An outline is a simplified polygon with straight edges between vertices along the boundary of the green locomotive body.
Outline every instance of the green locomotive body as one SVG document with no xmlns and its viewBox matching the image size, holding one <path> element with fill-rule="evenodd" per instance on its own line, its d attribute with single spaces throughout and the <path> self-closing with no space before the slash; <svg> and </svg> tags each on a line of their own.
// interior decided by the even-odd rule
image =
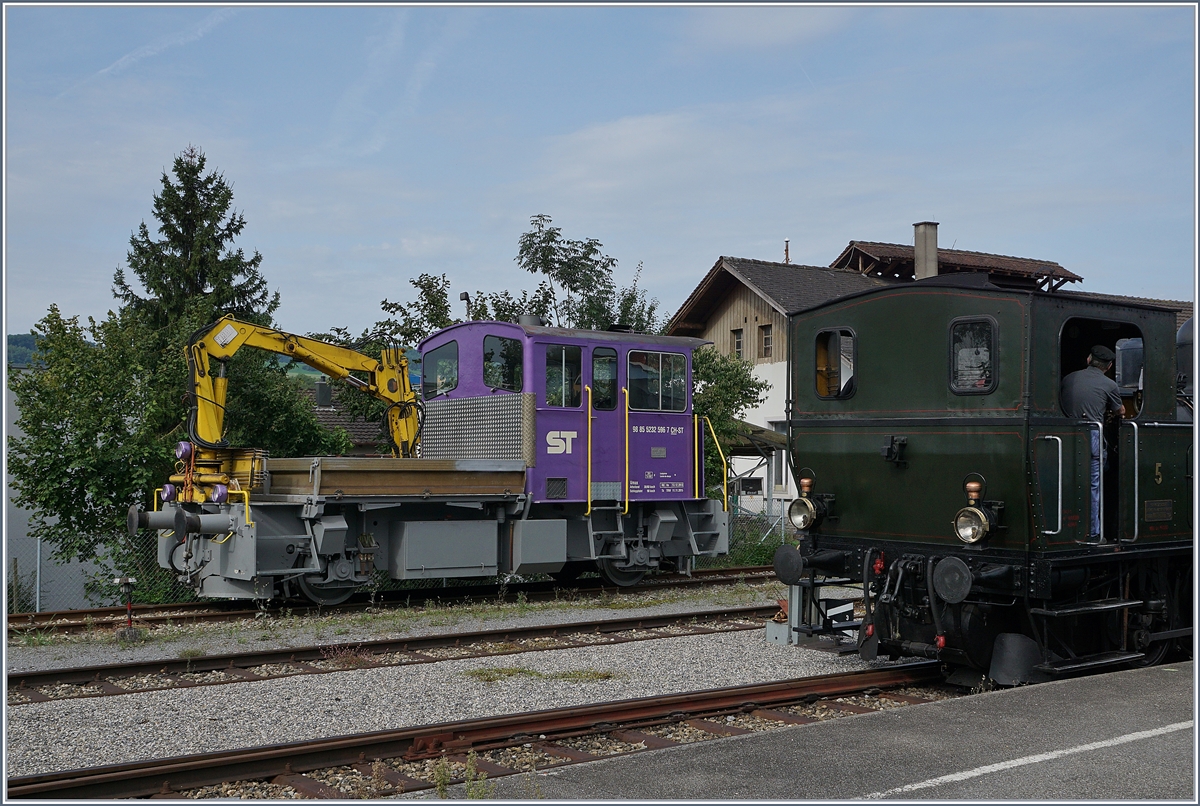
<svg viewBox="0 0 1200 806">
<path fill-rule="evenodd" d="M 858 634 L 860 654 L 928 657 L 986 672 L 1001 682 L 1022 682 L 1106 665 L 1157 662 L 1176 644 L 1190 643 L 1192 620 L 1192 426 L 1189 407 L 1178 406 L 1175 312 L 1163 308 L 1101 301 L 1089 295 L 1005 289 L 976 276 L 929 279 L 845 297 L 790 316 L 789 433 L 791 461 L 803 494 L 790 509 L 798 546 L 781 548 L 776 565 L 782 580 L 802 587 L 813 604 L 823 584 L 862 583 L 867 611 Z M 1095 344 L 1116 351 L 1126 417 L 1107 423 L 1071 419 L 1060 406 L 1063 376 L 1080 369 Z M 1109 461 L 1103 473 L 1100 538 L 1089 534 L 1091 433 L 1102 431 Z M 831 631 L 816 607 L 807 606 L 807 633 Z"/>
</svg>

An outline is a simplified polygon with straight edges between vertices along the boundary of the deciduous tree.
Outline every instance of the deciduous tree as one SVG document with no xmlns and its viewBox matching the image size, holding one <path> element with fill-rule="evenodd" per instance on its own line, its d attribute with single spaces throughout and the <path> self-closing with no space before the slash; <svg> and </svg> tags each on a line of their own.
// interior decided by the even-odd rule
<svg viewBox="0 0 1200 806">
<path fill-rule="evenodd" d="M 175 159 L 171 175 L 165 173 L 152 205 L 159 238 L 153 239 L 144 221 L 131 236 L 127 267 L 141 288 L 135 288 L 122 268 L 114 275 L 114 295 L 122 304 L 100 321 L 64 317 L 55 305 L 34 328 L 33 368 L 9 375 L 19 410 L 18 423 L 25 436 L 9 440 L 9 467 L 18 504 L 32 510 L 31 535 L 53 545 L 55 558 L 89 560 L 106 552 L 110 562 L 134 563 L 120 570 L 142 577 L 157 573 L 153 556 L 135 552 L 125 532 L 125 511 L 131 503 L 149 505 L 151 492 L 170 474 L 173 464 L 172 444 L 186 438 L 184 393 L 189 379 L 183 349 L 192 334 L 227 313 L 266 325 L 279 302 L 260 273 L 261 255 L 247 256 L 231 242 L 245 228 L 244 216 L 232 211 L 232 189 L 220 173 L 206 170 L 204 153 L 191 146 Z M 276 456 L 344 452 L 350 445 L 344 431 L 331 432 L 317 424 L 311 405 L 272 354 L 247 348 L 228 361 L 229 390 L 226 437 L 231 444 L 264 448 Z"/>
</svg>

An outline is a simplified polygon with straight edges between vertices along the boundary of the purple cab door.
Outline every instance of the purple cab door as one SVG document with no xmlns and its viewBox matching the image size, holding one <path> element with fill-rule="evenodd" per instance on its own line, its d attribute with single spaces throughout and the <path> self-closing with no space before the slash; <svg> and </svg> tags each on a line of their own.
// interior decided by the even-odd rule
<svg viewBox="0 0 1200 806">
<path fill-rule="evenodd" d="M 541 479 L 540 489 L 533 489 L 534 500 L 584 501 L 587 497 L 586 489 L 588 445 L 583 370 L 583 350 L 580 346 L 563 344 L 535 344 L 534 348 L 539 354 L 537 362 L 542 388 L 538 390 L 538 458 L 535 479 Z"/>
<path fill-rule="evenodd" d="M 619 356 L 616 348 L 596 347 L 591 352 L 590 380 L 591 406 L 591 451 L 590 455 L 592 494 L 592 500 L 624 500 L 625 446 L 622 402 L 619 379 Z"/>
</svg>

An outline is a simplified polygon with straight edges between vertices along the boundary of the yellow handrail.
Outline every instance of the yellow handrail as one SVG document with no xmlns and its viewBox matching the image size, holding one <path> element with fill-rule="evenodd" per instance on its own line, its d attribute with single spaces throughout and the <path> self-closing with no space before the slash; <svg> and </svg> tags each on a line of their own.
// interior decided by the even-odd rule
<svg viewBox="0 0 1200 806">
<path fill-rule="evenodd" d="M 699 416 L 694 414 L 693 417 L 693 436 L 694 494 L 694 498 L 700 499 L 700 467 L 701 459 L 700 442 L 702 433 L 699 427 Z"/>
<path fill-rule="evenodd" d="M 587 468 L 587 506 L 585 511 L 585 515 L 589 515 L 592 507 L 592 390 L 590 386 L 584 386 L 587 393 L 587 452 L 586 456 Z"/>
<path fill-rule="evenodd" d="M 727 485 L 728 479 L 727 462 L 709 418 L 706 415 L 704 418 L 722 461 L 722 482 L 724 503 L 723 510 L 728 512 L 728 496 Z"/>
<path fill-rule="evenodd" d="M 630 485 L 629 472 L 629 407 L 628 392 L 627 388 L 622 387 L 622 392 L 624 396 L 625 448 L 625 484 L 624 507 L 621 514 L 628 514 L 629 508 Z"/>
<path fill-rule="evenodd" d="M 245 490 L 232 490 L 228 490 L 228 495 L 241 495 L 244 500 L 245 507 L 246 525 L 251 526 L 255 525 L 251 518 L 251 514 L 249 502 L 249 491 Z"/>
<path fill-rule="evenodd" d="M 160 499 L 160 494 L 163 488 L 160 487 L 155 489 L 153 497 L 152 511 L 157 513 L 158 509 L 158 503 Z"/>
</svg>

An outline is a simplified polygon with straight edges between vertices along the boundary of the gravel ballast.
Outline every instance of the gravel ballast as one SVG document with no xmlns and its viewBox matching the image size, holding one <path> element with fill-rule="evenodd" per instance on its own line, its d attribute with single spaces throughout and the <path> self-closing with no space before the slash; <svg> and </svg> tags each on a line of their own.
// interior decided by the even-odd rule
<svg viewBox="0 0 1200 806">
<path fill-rule="evenodd" d="M 855 670 L 868 666 L 857 658 L 767 643 L 761 630 L 565 649 L 494 658 L 452 660 L 419 666 L 365 669 L 225 686 L 138 693 L 106 698 L 34 703 L 8 709 L 7 766 L 11 776 L 288 742 L 637 697 Z M 469 670 L 512 666 L 540 674 L 519 673 L 488 684 L 466 674 Z M 593 673 L 614 673 L 611 679 L 592 680 Z"/>
<path fill-rule="evenodd" d="M 785 587 L 778 583 L 713 587 L 703 593 L 667 591 L 600 599 L 584 597 L 571 598 L 568 591 L 560 601 L 499 605 L 460 604 L 418 609 L 381 609 L 372 613 L 319 617 L 275 617 L 231 623 L 171 627 L 153 630 L 147 643 L 119 643 L 111 630 L 97 631 L 95 635 L 54 637 L 48 645 L 39 645 L 19 635 L 9 640 L 5 651 L 6 669 L 12 672 L 158 660 L 311 646 L 585 621 L 693 612 L 733 606 L 766 605 L 787 595 Z"/>
</svg>

